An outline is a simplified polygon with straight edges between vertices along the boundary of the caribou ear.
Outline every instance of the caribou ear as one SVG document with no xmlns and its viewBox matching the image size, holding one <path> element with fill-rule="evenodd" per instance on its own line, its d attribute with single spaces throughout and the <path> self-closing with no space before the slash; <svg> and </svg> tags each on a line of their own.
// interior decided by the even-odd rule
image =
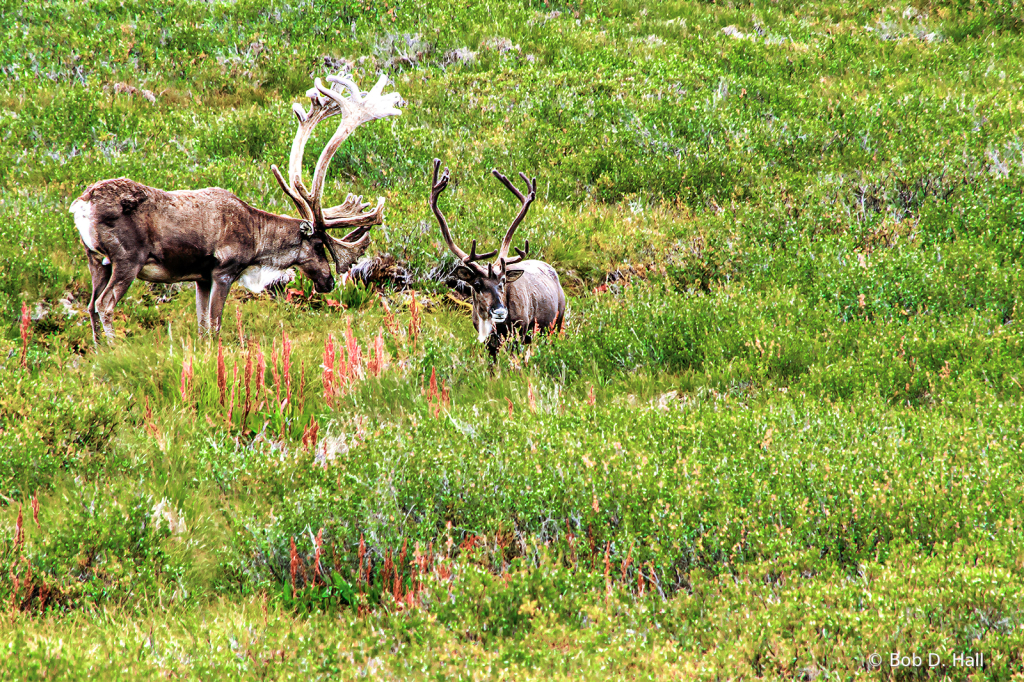
<svg viewBox="0 0 1024 682">
<path fill-rule="evenodd" d="M 455 268 L 454 274 L 457 278 L 465 282 L 472 282 L 475 278 L 475 273 L 469 268 L 463 265 L 460 265 Z"/>
<path fill-rule="evenodd" d="M 510 283 L 514 282 L 520 278 L 526 272 L 523 270 L 508 270 L 505 275 L 506 283 Z"/>
<path fill-rule="evenodd" d="M 300 222 L 299 227 L 300 233 L 304 236 L 309 237 L 313 235 L 315 231 L 313 224 L 309 221 L 304 220 Z"/>
</svg>

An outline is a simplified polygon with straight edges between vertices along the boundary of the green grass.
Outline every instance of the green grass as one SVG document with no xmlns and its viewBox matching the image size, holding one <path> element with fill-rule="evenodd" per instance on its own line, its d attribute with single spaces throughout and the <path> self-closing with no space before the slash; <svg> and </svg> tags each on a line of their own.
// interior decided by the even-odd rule
<svg viewBox="0 0 1024 682">
<path fill-rule="evenodd" d="M 0 3 L 0 498 L 0 636 L 6 679 L 349 679 L 834 679 L 1013 679 L 1023 674 L 1024 583 L 1024 331 L 1024 205 L 1023 10 L 1018 2 L 843 3 L 436 2 Z M 364 88 L 384 70 L 407 102 L 402 117 L 365 126 L 340 149 L 327 176 L 328 199 L 353 191 L 387 197 L 386 224 L 374 229 L 370 254 L 392 253 L 411 269 L 419 312 L 415 326 L 409 293 L 352 287 L 297 302 L 233 292 L 220 341 L 197 339 L 191 287 L 134 285 L 117 310 L 118 345 L 93 351 L 87 315 L 88 271 L 67 207 L 90 182 L 120 175 L 168 189 L 221 185 L 265 210 L 291 211 L 268 168 L 285 162 L 294 132 L 290 105 L 345 59 Z M 571 304 L 566 330 L 490 367 L 466 313 L 429 274 L 450 260 L 426 202 L 430 162 L 437 155 L 453 172 L 443 205 L 459 241 L 494 246 L 517 207 L 488 171 L 535 173 L 540 194 L 518 236 L 559 271 Z M 329 333 L 341 366 L 348 329 L 363 358 L 359 371 L 328 401 L 322 368 Z M 942 655 L 943 667 L 891 668 L 890 652 Z M 984 671 L 951 666 L 959 652 L 985 654 Z M 23 303 L 32 317 L 24 364 L 18 322 Z M 307 169 L 330 133 L 321 130 L 308 146 Z"/>
</svg>

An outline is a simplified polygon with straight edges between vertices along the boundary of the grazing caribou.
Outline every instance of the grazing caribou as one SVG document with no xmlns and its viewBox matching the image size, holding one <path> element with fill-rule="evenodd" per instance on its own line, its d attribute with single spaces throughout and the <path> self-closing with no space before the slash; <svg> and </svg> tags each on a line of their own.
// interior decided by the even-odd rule
<svg viewBox="0 0 1024 682">
<path fill-rule="evenodd" d="M 199 333 L 219 332 L 225 300 L 234 281 L 257 293 L 275 283 L 292 279 L 294 266 L 312 280 L 317 292 L 329 292 L 335 287 L 327 253 L 341 276 L 368 248 L 370 227 L 382 223 L 384 198 L 373 208 L 351 193 L 342 204 L 324 209 L 321 202 L 327 168 L 338 147 L 361 123 L 400 114 L 401 97 L 397 93 L 381 94 L 389 79 L 383 75 L 371 91 L 362 93 L 354 81 L 339 75 L 326 78 L 341 89 L 323 85 L 318 77 L 306 95 L 312 100 L 309 112 L 297 103 L 292 106 L 299 123 L 290 154 L 288 183 L 274 164 L 270 171 L 300 213 L 298 218 L 266 212 L 248 205 L 231 192 L 219 188 L 167 191 L 149 187 L 123 177 L 100 181 L 87 188 L 69 207 L 87 253 L 93 288 L 89 305 L 94 341 L 98 344 L 101 324 L 109 343 L 113 343 L 113 309 L 135 279 L 160 283 L 196 281 L 196 305 Z M 318 122 L 340 113 L 343 119 L 316 162 L 311 190 L 302 181 L 302 162 L 305 145 Z M 327 230 L 344 227 L 352 230 L 340 240 L 329 235 Z"/>
<path fill-rule="evenodd" d="M 494 358 L 505 339 L 514 336 L 529 344 L 533 330 L 561 329 L 566 309 L 566 299 L 555 268 L 539 260 L 528 260 L 529 241 L 525 241 L 525 249 L 514 248 L 518 256 L 507 259 L 513 236 L 536 196 L 536 178 L 531 181 L 525 174 L 519 173 L 527 186 L 528 194 L 524 196 L 507 177 L 496 170 L 491 171 L 521 202 L 520 211 L 507 231 L 498 250 L 476 254 L 476 240 L 472 241 L 469 255 L 455 244 L 446 221 L 438 206 L 438 198 L 448 184 L 450 175 L 447 167 L 438 179 L 439 160 L 434 158 L 430 205 L 439 223 L 442 235 L 450 250 L 461 261 L 453 274 L 471 288 L 473 300 L 472 318 L 480 343 L 486 342 L 490 356 Z M 495 256 L 496 260 L 485 267 L 478 262 Z"/>
</svg>

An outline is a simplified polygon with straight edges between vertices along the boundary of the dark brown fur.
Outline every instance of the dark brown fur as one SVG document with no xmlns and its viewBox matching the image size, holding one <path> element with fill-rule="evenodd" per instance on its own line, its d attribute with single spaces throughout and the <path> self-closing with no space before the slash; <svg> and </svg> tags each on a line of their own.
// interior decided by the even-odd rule
<svg viewBox="0 0 1024 682">
<path fill-rule="evenodd" d="M 109 340 L 113 339 L 112 317 L 114 308 L 134 279 L 162 283 L 196 281 L 197 315 L 200 332 L 218 331 L 225 300 L 232 284 L 251 266 L 283 271 L 295 266 L 313 281 L 318 292 L 331 291 L 334 283 L 321 231 L 306 237 L 300 228 L 301 220 L 256 209 L 225 189 L 213 188 L 169 192 L 143 185 L 126 178 L 103 180 L 87 188 L 72 206 L 86 250 L 94 287 L 88 310 L 92 319 L 94 342 L 99 342 L 100 325 Z M 364 227 L 350 234 L 351 243 L 334 241 L 344 272 L 365 251 L 369 238 Z"/>
</svg>

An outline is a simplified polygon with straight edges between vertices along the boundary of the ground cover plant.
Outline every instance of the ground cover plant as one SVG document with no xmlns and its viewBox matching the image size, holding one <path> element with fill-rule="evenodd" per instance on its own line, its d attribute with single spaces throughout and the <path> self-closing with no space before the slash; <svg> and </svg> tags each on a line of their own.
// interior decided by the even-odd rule
<svg viewBox="0 0 1024 682">
<path fill-rule="evenodd" d="M 0 643 L 4 679 L 622 679 L 1013 679 L 1024 674 L 1024 385 L 1024 99 L 1024 11 L 1018 2 L 770 3 L 326 0 L 322 2 L 0 2 Z M 285 163 L 294 131 L 291 109 L 315 78 L 345 70 L 366 87 L 385 72 L 406 100 L 402 116 L 361 129 L 336 154 L 325 191 L 386 197 L 386 224 L 374 228 L 365 274 L 322 296 L 302 277 L 275 294 L 231 293 L 219 339 L 197 337 L 192 285 L 133 285 L 115 315 L 116 346 L 93 350 L 88 317 L 89 274 L 68 206 L 92 181 L 121 176 L 164 189 L 221 186 L 270 211 L 292 210 L 268 169 Z M 489 171 L 537 175 L 537 199 L 517 235 L 559 272 L 570 303 L 565 330 L 490 363 L 473 330 L 465 297 L 447 286 L 454 266 L 428 207 L 432 158 L 452 168 L 442 205 L 458 241 L 503 231 L 519 207 Z M 891 653 L 941 656 L 941 665 L 893 665 Z M 953 664 L 957 654 L 984 656 L 983 669 Z"/>
</svg>

